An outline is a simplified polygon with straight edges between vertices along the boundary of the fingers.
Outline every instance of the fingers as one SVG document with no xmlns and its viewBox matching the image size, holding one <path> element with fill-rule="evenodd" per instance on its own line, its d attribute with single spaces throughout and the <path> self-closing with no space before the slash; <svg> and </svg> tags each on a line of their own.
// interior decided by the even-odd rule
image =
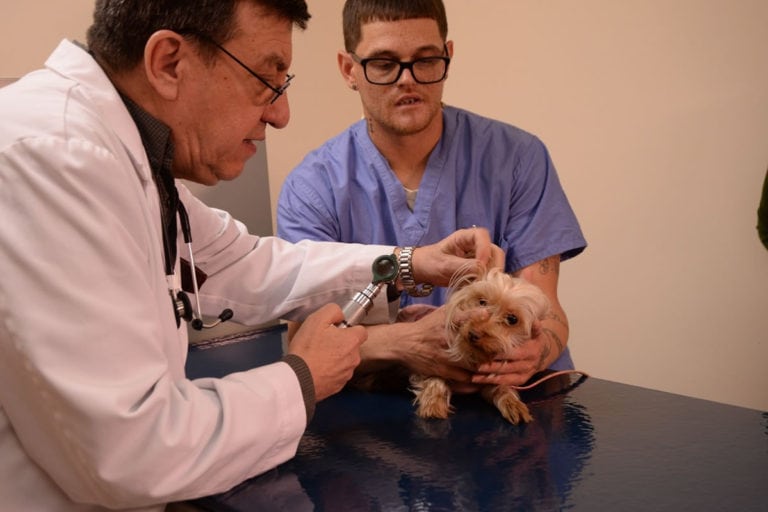
<svg viewBox="0 0 768 512">
<path fill-rule="evenodd" d="M 503 359 L 493 361 L 480 366 L 472 377 L 472 382 L 476 384 L 486 384 L 523 385 L 536 373 L 536 368 L 529 360 L 523 360 Z"/>
<path fill-rule="evenodd" d="M 480 265 L 486 266 L 493 261 L 493 255 L 492 244 L 489 232 L 484 228 L 472 228 L 472 232 L 474 240 L 474 250 L 475 258 Z"/>
<path fill-rule="evenodd" d="M 491 236 L 487 229 L 481 227 L 473 226 L 472 228 L 466 229 L 461 231 L 462 235 L 467 238 L 461 243 L 462 251 L 457 254 L 463 257 L 474 257 L 476 265 L 481 269 L 498 268 L 503 269 L 505 264 L 505 252 L 498 246 L 492 243 Z"/>
<path fill-rule="evenodd" d="M 452 317 L 452 324 L 458 325 L 469 322 L 473 322 L 473 323 L 486 321 L 490 318 L 491 312 L 486 307 L 478 307 L 462 310 L 455 310 Z"/>
<path fill-rule="evenodd" d="M 504 250 L 500 247 L 494 244 L 492 247 L 492 259 L 490 263 L 488 268 L 492 268 L 505 269 L 505 262 L 506 258 Z"/>
<path fill-rule="evenodd" d="M 334 326 L 344 318 L 339 305 L 329 304 L 308 316 L 289 343 L 288 351 L 302 358 L 309 368 L 315 388 L 315 394 L 318 401 L 338 392 L 351 377 L 360 360 L 360 347 L 367 337 L 367 330 L 361 326 L 355 326 L 343 329 Z"/>
<path fill-rule="evenodd" d="M 488 232 L 485 228 L 473 227 L 471 228 L 459 229 L 435 244 L 434 247 L 440 252 L 446 255 L 455 256 L 461 258 L 475 258 L 487 262 L 491 256 L 491 240 Z"/>
<path fill-rule="evenodd" d="M 316 328 L 322 325 L 334 325 L 339 323 L 345 319 L 341 307 L 334 303 L 330 303 L 321 307 L 314 312 L 310 316 L 313 322 L 316 322 Z"/>
<path fill-rule="evenodd" d="M 505 360 L 496 361 L 483 365 L 479 369 L 478 367 L 478 372 L 485 374 L 488 377 L 493 378 L 505 374 L 512 373 L 508 367 L 511 366 L 509 360 L 503 359 Z"/>
<path fill-rule="evenodd" d="M 420 247 L 413 252 L 413 260 L 414 272 L 417 282 L 428 283 L 439 286 L 448 286 L 453 278 L 457 275 L 492 268 L 503 268 L 505 259 L 504 251 L 492 243 L 490 235 L 487 229 L 480 227 L 473 227 L 456 231 L 436 244 Z"/>
</svg>

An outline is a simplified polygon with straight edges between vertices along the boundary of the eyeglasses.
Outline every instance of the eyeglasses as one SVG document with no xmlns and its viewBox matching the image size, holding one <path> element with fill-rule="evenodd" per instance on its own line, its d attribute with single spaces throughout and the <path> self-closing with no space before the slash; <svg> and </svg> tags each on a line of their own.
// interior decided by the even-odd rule
<svg viewBox="0 0 768 512">
<path fill-rule="evenodd" d="M 408 61 L 403 61 L 387 58 L 366 58 L 362 59 L 354 53 L 350 52 L 352 59 L 363 67 L 366 80 L 370 83 L 376 85 L 390 85 L 396 83 L 400 78 L 404 69 L 408 69 L 416 82 L 422 84 L 430 84 L 439 82 L 445 79 L 451 58 L 444 56 L 426 57 Z"/>
<path fill-rule="evenodd" d="M 296 74 L 288 74 L 284 83 L 278 87 L 274 86 L 251 69 L 232 53 L 208 36 L 204 34 L 194 31 L 176 31 L 179 33 L 185 33 L 206 41 L 220 50 L 274 93 L 266 104 L 273 104 L 283 95 Z"/>
<path fill-rule="evenodd" d="M 273 92 L 274 94 L 269 101 L 268 104 L 273 104 L 282 96 L 291 83 L 291 82 L 296 75 L 292 74 L 287 75 L 284 83 L 278 87 L 273 86 L 265 79 L 260 76 L 243 63 L 242 61 L 218 43 L 212 41 L 212 43 L 254 77 L 256 78 Z"/>
</svg>

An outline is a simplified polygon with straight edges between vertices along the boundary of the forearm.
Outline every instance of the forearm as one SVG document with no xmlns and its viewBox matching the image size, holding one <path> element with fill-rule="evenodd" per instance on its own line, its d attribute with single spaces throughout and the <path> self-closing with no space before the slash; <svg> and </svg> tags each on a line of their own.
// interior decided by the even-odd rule
<svg viewBox="0 0 768 512">
<path fill-rule="evenodd" d="M 566 348 L 569 335 L 569 326 L 567 317 L 559 302 L 552 306 L 550 311 L 542 322 L 542 339 L 544 346 L 537 366 L 540 371 L 549 368 L 560 356 Z"/>
<path fill-rule="evenodd" d="M 361 362 L 356 373 L 367 373 L 392 363 L 407 363 L 405 355 L 419 343 L 420 339 L 413 323 L 400 322 L 396 323 L 367 326 L 368 337 L 361 347 Z"/>
<path fill-rule="evenodd" d="M 380 368 L 390 366 L 394 363 L 405 367 L 409 373 L 437 376 L 455 382 L 468 382 L 471 376 L 468 371 L 449 359 L 446 352 L 447 342 L 445 335 L 445 308 L 438 308 L 417 320 L 377 325 L 368 327 L 368 338 L 361 348 L 361 363 L 356 373 L 361 375 L 375 371 Z"/>
<path fill-rule="evenodd" d="M 393 363 L 408 365 L 407 354 L 414 351 L 422 340 L 414 323 L 405 322 L 374 325 L 366 326 L 368 337 L 360 349 L 361 361 L 355 373 L 360 374 L 370 373 Z M 292 339 L 301 324 L 297 322 L 288 322 L 288 340 Z"/>
<path fill-rule="evenodd" d="M 555 255 L 541 260 L 529 266 L 514 274 L 538 286 L 548 297 L 550 304 L 550 309 L 542 323 L 542 332 L 539 338 L 542 344 L 541 351 L 535 368 L 539 371 L 549 368 L 559 357 L 566 348 L 569 335 L 569 326 L 566 314 L 559 301 L 557 291 L 560 263 L 560 255 Z"/>
</svg>

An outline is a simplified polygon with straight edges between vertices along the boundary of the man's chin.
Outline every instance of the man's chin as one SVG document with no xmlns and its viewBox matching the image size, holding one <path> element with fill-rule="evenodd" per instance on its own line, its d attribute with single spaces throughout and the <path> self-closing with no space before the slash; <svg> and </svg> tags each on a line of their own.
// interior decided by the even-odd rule
<svg viewBox="0 0 768 512">
<path fill-rule="evenodd" d="M 176 178 L 181 179 L 198 184 L 206 186 L 213 186 L 217 184 L 221 181 L 229 181 L 234 179 L 241 174 L 242 169 L 236 171 L 219 169 L 205 168 L 207 169 L 196 169 L 192 172 L 180 173 L 175 175 Z"/>
<path fill-rule="evenodd" d="M 217 169 L 212 177 L 214 181 L 213 185 L 214 184 L 220 181 L 231 181 L 239 177 L 242 173 L 244 168 L 244 164 L 242 164 L 237 168 L 233 167 L 228 169 Z"/>
<path fill-rule="evenodd" d="M 401 136 L 416 135 L 426 130 L 430 125 L 432 119 L 426 116 L 401 116 L 391 120 L 390 125 L 391 131 Z"/>
</svg>

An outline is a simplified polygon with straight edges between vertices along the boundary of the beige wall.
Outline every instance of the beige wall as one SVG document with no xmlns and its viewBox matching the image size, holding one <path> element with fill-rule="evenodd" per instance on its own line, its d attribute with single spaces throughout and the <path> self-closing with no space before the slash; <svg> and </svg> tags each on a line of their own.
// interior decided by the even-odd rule
<svg viewBox="0 0 768 512">
<path fill-rule="evenodd" d="M 47 0 L 32 2 L 25 2 L 9 0 L 0 0 L 0 73 L 0 77 L 17 77 L 40 66 L 53 48 L 64 37 L 85 41 L 85 32 L 92 18 L 93 0 L 69 0 L 63 1 Z"/>
<path fill-rule="evenodd" d="M 579 2 L 564 0 L 445 0 L 456 52 L 446 90 L 446 102 L 513 123 L 538 135 L 547 144 L 590 244 L 585 253 L 562 267 L 561 295 L 572 322 L 571 346 L 578 367 L 599 377 L 768 411 L 768 254 L 757 241 L 755 212 L 768 159 L 768 4 L 762 0 L 583 0 Z M 295 34 L 294 70 L 298 76 L 289 93 L 293 114 L 289 128 L 270 133 L 267 143 L 273 203 L 285 175 L 307 152 L 360 117 L 357 96 L 344 87 L 336 70 L 335 53 L 341 46 L 340 11 L 343 0 L 309 0 L 314 17 L 307 32 Z M 17 61 L 0 58 L 0 77 L 37 66 L 58 36 L 83 33 L 91 14 L 86 1 L 67 8 L 75 24 L 63 26 L 58 2 L 47 1 L 51 9 L 12 7 L 25 10 L 12 39 L 3 27 L 2 52 L 12 43 Z"/>
</svg>

